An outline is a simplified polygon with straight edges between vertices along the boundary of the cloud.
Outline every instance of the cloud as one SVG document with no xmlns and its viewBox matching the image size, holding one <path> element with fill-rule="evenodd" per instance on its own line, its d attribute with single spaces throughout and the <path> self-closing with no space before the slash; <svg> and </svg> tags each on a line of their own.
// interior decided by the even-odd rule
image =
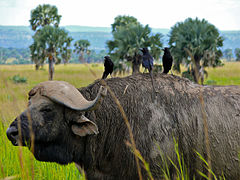
<svg viewBox="0 0 240 180">
<path fill-rule="evenodd" d="M 0 7 L 6 7 L 4 8 L 12 7 L 16 7 L 17 5 L 17 0 L 1 0 L 0 3 Z"/>
<path fill-rule="evenodd" d="M 59 11 L 59 13 L 62 17 L 60 25 L 74 25 L 97 26 L 110 26 L 114 22 L 114 18 L 118 15 L 130 15 L 136 17 L 143 25 L 148 24 L 152 27 L 163 28 L 169 28 L 179 21 L 183 21 L 189 17 L 193 18 L 197 17 L 201 19 L 204 18 L 221 30 L 231 29 L 240 30 L 239 12 L 240 6 L 240 0 L 180 0 L 149 0 L 145 1 L 141 0 L 86 0 L 88 1 L 78 0 L 0 0 L 0 16 L 5 18 L 0 18 L 0 25 L 29 25 L 30 11 L 40 4 L 49 4 L 56 5 Z"/>
</svg>

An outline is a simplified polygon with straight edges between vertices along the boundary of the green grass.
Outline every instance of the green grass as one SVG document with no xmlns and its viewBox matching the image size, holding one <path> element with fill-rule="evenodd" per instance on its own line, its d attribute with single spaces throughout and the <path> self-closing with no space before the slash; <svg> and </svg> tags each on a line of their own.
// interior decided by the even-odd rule
<svg viewBox="0 0 240 180">
<path fill-rule="evenodd" d="M 34 159 L 34 158 L 27 148 L 21 148 L 13 146 L 7 138 L 6 133 L 7 128 L 12 121 L 26 108 L 27 102 L 27 94 L 30 89 L 40 82 L 48 80 L 48 66 L 44 66 L 44 70 L 35 71 L 34 66 L 32 65 L 16 65 L 6 66 L 0 66 L 0 105 L 1 103 L 0 113 L 0 179 L 13 176 L 19 177 L 16 179 L 80 179 L 80 175 L 74 164 L 71 164 L 66 166 L 62 166 L 55 163 L 50 163 L 40 162 Z M 96 78 L 91 74 L 86 66 L 69 64 L 65 66 L 61 65 L 55 66 L 55 71 L 54 80 L 62 80 L 67 81 L 77 87 L 85 86 L 93 82 Z M 19 75 L 27 78 L 27 83 L 21 84 L 17 84 L 12 81 L 13 75 Z M 96 74 L 97 78 L 101 77 L 103 70 L 103 65 L 90 67 L 93 69 Z M 21 163 L 20 156 L 23 160 L 22 166 Z M 22 153 L 22 156 L 18 155 Z"/>
<path fill-rule="evenodd" d="M 205 84 L 208 80 L 212 80 L 216 81 L 216 85 L 240 85 L 240 62 L 226 62 L 224 66 L 215 68 L 209 68 L 205 69 L 208 71 L 208 77 L 209 78 L 205 79 Z"/>
<path fill-rule="evenodd" d="M 27 94 L 31 88 L 40 82 L 48 80 L 48 66 L 46 65 L 43 70 L 35 71 L 34 65 L 1 65 L 0 68 L 0 139 L 0 179 L 8 177 L 11 177 L 19 179 L 82 179 L 74 164 L 71 164 L 66 166 L 62 166 L 55 163 L 50 163 L 40 162 L 34 159 L 34 158 L 27 148 L 23 148 L 12 146 L 6 135 L 6 130 L 10 123 L 26 108 L 27 102 Z M 103 65 L 89 65 L 96 75 L 95 77 L 89 70 L 87 66 L 77 64 L 70 64 L 68 65 L 59 65 L 55 66 L 54 80 L 61 80 L 66 81 L 72 84 L 76 87 L 80 87 L 85 86 L 93 82 L 97 78 L 101 78 L 103 70 Z M 209 77 L 205 81 L 211 80 L 216 81 L 216 85 L 240 85 L 240 62 L 236 62 L 232 63 L 225 63 L 225 66 L 217 68 L 208 68 Z M 28 78 L 26 83 L 14 83 L 11 78 L 15 75 Z"/>
</svg>

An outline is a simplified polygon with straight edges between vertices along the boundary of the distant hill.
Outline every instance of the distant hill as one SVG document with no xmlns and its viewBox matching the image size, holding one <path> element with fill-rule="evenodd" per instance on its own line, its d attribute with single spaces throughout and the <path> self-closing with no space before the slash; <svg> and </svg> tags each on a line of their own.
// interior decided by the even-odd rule
<svg viewBox="0 0 240 180">
<path fill-rule="evenodd" d="M 96 50 L 96 51 L 105 49 L 105 43 L 106 41 L 111 39 L 112 37 L 110 28 L 98 27 L 93 27 L 73 26 L 64 26 L 66 27 L 62 27 L 68 31 L 70 36 L 72 36 L 74 40 L 84 39 L 88 39 L 91 43 L 91 47 L 89 48 Z M 30 27 L 24 26 L 0 26 L 0 47 L 9 48 L 9 47 L 18 48 L 27 48 L 32 44 L 33 40 L 32 41 L 32 36 L 34 33 L 31 29 Z"/>
<path fill-rule="evenodd" d="M 73 37 L 74 41 L 76 40 L 83 39 L 87 39 L 91 42 L 91 46 L 90 48 L 95 50 L 98 51 L 106 49 L 106 41 L 112 39 L 111 28 L 109 27 L 98 27 L 76 26 L 63 26 L 69 33 L 69 35 Z M 34 33 L 29 26 L 0 26 L 0 47 L 9 48 L 9 47 L 18 48 L 28 48 L 30 44 L 31 46 L 32 40 L 32 36 Z M 240 48 L 240 31 L 221 31 L 221 35 L 223 36 L 225 40 L 223 49 L 232 48 L 230 49 Z M 159 29 L 153 28 L 152 31 L 154 33 L 161 33 L 165 36 L 164 38 L 164 42 L 165 46 L 167 45 L 167 41 L 168 37 L 167 34 L 169 33 L 169 29 Z"/>
<path fill-rule="evenodd" d="M 69 26 L 63 26 L 63 29 L 64 27 L 67 31 L 72 32 L 102 32 L 109 33 L 111 32 L 111 28 L 109 27 L 96 27 L 82 26 L 78 26 L 73 25 Z"/>
<path fill-rule="evenodd" d="M 240 48 L 240 31 L 221 31 L 221 35 L 223 36 L 224 40 L 224 44 L 223 49 L 225 49 L 229 48 L 233 50 L 233 52 L 235 48 Z"/>
</svg>

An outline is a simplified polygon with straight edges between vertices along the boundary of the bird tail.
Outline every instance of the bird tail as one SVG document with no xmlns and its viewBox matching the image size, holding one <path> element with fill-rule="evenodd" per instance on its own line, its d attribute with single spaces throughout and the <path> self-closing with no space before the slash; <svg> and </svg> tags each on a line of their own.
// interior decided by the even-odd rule
<svg viewBox="0 0 240 180">
<path fill-rule="evenodd" d="M 104 71 L 102 78 L 102 79 L 106 79 L 107 77 L 107 75 Z"/>
<path fill-rule="evenodd" d="M 150 73 L 149 72 L 151 79 L 153 90 L 153 94 L 152 95 L 153 97 L 152 98 L 154 102 L 156 99 L 156 90 L 154 85 L 153 74 L 151 70 Z"/>
</svg>

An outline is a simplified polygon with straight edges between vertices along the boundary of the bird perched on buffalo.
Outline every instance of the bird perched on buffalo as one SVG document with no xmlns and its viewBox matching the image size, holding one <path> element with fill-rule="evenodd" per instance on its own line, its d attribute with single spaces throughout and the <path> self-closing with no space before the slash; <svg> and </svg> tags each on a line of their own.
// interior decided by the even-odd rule
<svg viewBox="0 0 240 180">
<path fill-rule="evenodd" d="M 163 69 L 164 67 L 163 73 L 167 74 L 171 69 L 173 61 L 173 59 L 169 50 L 169 48 L 165 47 L 164 50 L 164 54 L 162 59 L 163 65 Z"/>
<path fill-rule="evenodd" d="M 152 71 L 153 69 L 153 58 L 150 54 L 148 48 L 145 47 L 139 50 L 143 51 L 141 52 L 143 53 L 142 58 L 142 66 L 146 69 L 148 69 L 151 79 L 154 92 L 153 96 L 156 96 L 155 92 L 156 94 L 156 92 L 154 84 Z"/>
<path fill-rule="evenodd" d="M 106 79 L 109 74 L 111 75 L 113 71 L 114 65 L 114 64 L 110 58 L 109 56 L 105 56 L 104 59 L 104 69 L 105 69 L 103 73 L 102 79 Z"/>
<path fill-rule="evenodd" d="M 151 73 L 153 68 L 153 58 L 150 54 L 148 48 L 142 48 L 144 49 L 139 49 L 141 50 L 143 54 L 142 59 L 142 66 L 147 69 L 148 69 L 149 73 Z"/>
</svg>

